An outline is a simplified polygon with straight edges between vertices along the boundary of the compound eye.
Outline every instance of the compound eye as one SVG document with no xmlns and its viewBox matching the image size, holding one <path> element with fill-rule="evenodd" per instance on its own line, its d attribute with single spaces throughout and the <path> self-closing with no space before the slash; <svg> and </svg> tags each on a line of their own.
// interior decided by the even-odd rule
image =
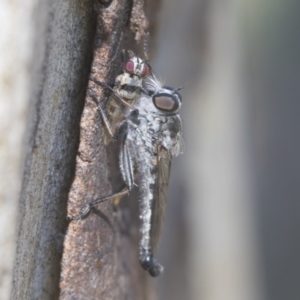
<svg viewBox="0 0 300 300">
<path fill-rule="evenodd" d="M 130 60 L 128 60 L 125 65 L 125 68 L 126 72 L 131 73 L 129 74 L 133 74 L 134 73 L 134 69 L 135 65 L 134 61 Z"/>
<path fill-rule="evenodd" d="M 176 95 L 161 93 L 163 94 L 158 94 L 153 97 L 153 102 L 156 108 L 157 108 L 160 110 L 167 112 L 174 112 L 178 109 L 180 105 L 178 97 Z"/>
<path fill-rule="evenodd" d="M 141 73 L 142 78 L 143 77 L 147 75 L 149 70 L 147 65 L 145 64 L 143 64 L 142 72 Z"/>
</svg>

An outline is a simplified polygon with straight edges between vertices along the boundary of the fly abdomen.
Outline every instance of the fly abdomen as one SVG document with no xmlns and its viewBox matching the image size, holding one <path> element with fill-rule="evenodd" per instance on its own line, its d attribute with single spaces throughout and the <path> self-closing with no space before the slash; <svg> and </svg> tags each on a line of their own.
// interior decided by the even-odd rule
<svg viewBox="0 0 300 300">
<path fill-rule="evenodd" d="M 135 156 L 137 167 L 137 176 L 139 180 L 138 184 L 140 192 L 139 199 L 140 213 L 141 225 L 140 229 L 141 235 L 139 255 L 140 263 L 143 268 L 148 271 L 151 276 L 157 276 L 162 273 L 163 267 L 157 262 L 153 256 L 152 242 L 151 239 L 152 215 L 153 212 L 152 207 L 154 198 L 155 184 L 157 174 L 156 159 L 154 154 L 155 148 L 153 144 L 146 135 L 141 136 L 137 135 L 137 139 L 144 145 L 135 150 Z M 147 145 L 152 145 L 149 147 L 145 146 Z"/>
</svg>

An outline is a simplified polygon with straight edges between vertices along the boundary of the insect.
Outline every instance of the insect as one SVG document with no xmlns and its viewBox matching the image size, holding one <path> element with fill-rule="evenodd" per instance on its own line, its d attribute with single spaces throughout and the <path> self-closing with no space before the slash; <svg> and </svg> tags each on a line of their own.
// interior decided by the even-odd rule
<svg viewBox="0 0 300 300">
<path fill-rule="evenodd" d="M 182 137 L 182 124 L 178 111 L 181 106 L 182 100 L 178 89 L 163 86 L 157 79 L 153 73 L 143 80 L 143 88 L 145 92 L 134 95 L 135 102 L 132 103 L 132 108 L 128 108 L 128 112 L 121 122 L 117 123 L 116 128 L 113 129 L 104 111 L 100 107 L 100 112 L 112 139 L 120 141 L 119 165 L 122 177 L 126 185 L 126 189 L 112 195 L 94 200 L 86 205 L 77 216 L 71 217 L 72 221 L 85 217 L 96 204 L 122 196 L 131 191 L 136 181 L 139 191 L 139 201 L 141 225 L 141 236 L 139 248 L 139 258 L 141 266 L 152 276 L 159 276 L 163 270 L 162 265 L 155 259 L 153 254 L 157 246 L 162 226 L 166 204 L 167 192 L 172 157 L 181 153 Z M 125 96 L 132 95 L 128 92 L 126 89 Z"/>
<path fill-rule="evenodd" d="M 129 59 L 125 62 L 125 52 L 123 49 L 123 70 L 121 74 L 116 77 L 115 82 L 113 89 L 112 89 L 106 85 L 104 86 L 112 91 L 112 93 L 109 99 L 104 108 L 102 106 L 98 108 L 105 111 L 106 119 L 104 121 L 110 123 L 106 127 L 107 130 L 104 132 L 104 142 L 106 145 L 111 141 L 112 133 L 107 131 L 109 131 L 109 126 L 113 133 L 119 123 L 123 120 L 129 110 L 132 110 L 134 104 L 138 99 L 141 93 L 146 93 L 142 85 L 143 80 L 148 74 L 149 70 L 148 66 L 145 61 L 136 55 L 130 50 L 128 50 Z"/>
</svg>

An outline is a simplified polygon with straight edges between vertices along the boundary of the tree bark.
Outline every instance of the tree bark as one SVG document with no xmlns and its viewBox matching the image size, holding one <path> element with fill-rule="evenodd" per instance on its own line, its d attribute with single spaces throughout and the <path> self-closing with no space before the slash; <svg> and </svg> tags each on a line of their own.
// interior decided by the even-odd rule
<svg viewBox="0 0 300 300">
<path fill-rule="evenodd" d="M 69 225 L 65 241 L 62 265 L 62 275 L 60 299 L 148 299 L 147 274 L 140 267 L 138 257 L 138 230 L 137 203 L 136 199 L 128 198 L 119 206 L 115 207 L 109 202 L 98 205 L 99 209 L 94 209 L 85 219 L 78 221 L 72 221 Z M 106 148 L 102 141 L 103 124 L 98 111 L 97 105 L 91 97 L 87 95 L 81 122 L 79 151 L 76 160 L 76 167 L 75 178 L 69 196 L 69 211 L 70 215 L 78 214 L 80 210 L 87 202 L 113 193 L 109 179 L 112 166 L 108 162 Z M 115 64 L 116 55 L 119 51 L 121 36 L 129 16 L 130 7 L 128 1 L 114 1 L 109 8 L 104 10 L 97 6 L 98 14 L 96 36 L 94 43 L 94 57 L 90 76 L 101 82 L 110 82 L 119 64 Z M 103 102 L 106 97 L 102 86 L 90 80 L 87 88 Z M 144 33 L 145 16 L 142 14 L 131 27 L 137 29 L 137 38 Z M 116 152 L 111 146 L 108 151 L 113 151 L 114 161 L 118 157 Z M 132 12 L 136 14 L 141 7 L 133 8 Z M 114 167 L 116 174 L 119 167 Z M 120 187 L 116 182 L 115 187 Z"/>
<path fill-rule="evenodd" d="M 112 1 L 75 1 L 53 2 L 44 0 L 38 3 L 35 11 L 37 34 L 35 38 L 36 47 L 32 55 L 32 96 L 29 120 L 23 183 L 21 192 L 20 219 L 11 299 L 149 299 L 151 292 L 147 284 L 148 274 L 141 269 L 138 260 L 138 243 L 139 239 L 137 205 L 136 197 L 131 200 L 122 200 L 120 205 L 116 207 L 109 202 L 101 205 L 98 210 L 94 210 L 86 219 L 68 224 L 66 220 L 68 204 L 70 214 L 76 214 L 89 200 L 110 194 L 112 190 L 110 180 L 116 176 L 108 171 L 115 161 L 108 162 L 106 150 L 102 142 L 102 125 L 96 104 L 87 96 L 85 100 L 86 87 L 94 91 L 101 101 L 105 96 L 101 87 L 88 80 L 93 53 L 92 75 L 100 81 L 109 83 L 113 80 L 118 66 L 116 62 L 119 52 L 123 34 L 128 23 L 135 32 L 136 39 L 140 38 L 147 25 L 143 10 L 143 1 L 116 0 Z"/>
</svg>

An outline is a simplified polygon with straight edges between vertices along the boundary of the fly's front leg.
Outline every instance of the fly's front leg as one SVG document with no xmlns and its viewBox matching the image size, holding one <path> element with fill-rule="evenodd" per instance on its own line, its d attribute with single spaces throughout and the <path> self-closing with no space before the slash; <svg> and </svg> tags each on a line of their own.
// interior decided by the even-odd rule
<svg viewBox="0 0 300 300">
<path fill-rule="evenodd" d="M 129 103 L 121 97 L 120 96 L 115 90 L 105 83 L 100 81 L 93 77 L 90 77 L 90 80 L 97 84 L 102 86 L 107 89 L 111 91 L 113 96 L 124 105 L 131 109 L 134 109 L 134 107 Z"/>
<path fill-rule="evenodd" d="M 97 98 L 97 97 L 91 89 L 89 89 L 88 88 L 87 93 L 93 100 L 97 105 L 98 106 L 98 110 L 101 116 L 107 130 L 111 138 L 114 136 L 112 128 L 110 123 L 102 107 Z"/>
<path fill-rule="evenodd" d="M 107 130 L 109 134 L 110 138 L 111 138 L 115 141 L 117 140 L 120 134 L 120 127 L 124 125 L 121 123 L 116 129 L 114 134 L 114 132 L 106 114 L 100 103 L 98 101 L 96 96 L 93 92 L 93 91 L 89 89 L 88 88 L 87 93 L 93 100 L 98 106 L 98 110 L 104 123 Z M 133 108 L 132 112 L 128 115 L 131 117 L 137 118 L 139 112 L 137 109 Z"/>
<path fill-rule="evenodd" d="M 114 134 L 110 123 L 106 115 L 106 114 L 100 104 L 98 105 L 98 109 L 103 121 L 110 136 L 112 139 L 114 136 Z"/>
</svg>

